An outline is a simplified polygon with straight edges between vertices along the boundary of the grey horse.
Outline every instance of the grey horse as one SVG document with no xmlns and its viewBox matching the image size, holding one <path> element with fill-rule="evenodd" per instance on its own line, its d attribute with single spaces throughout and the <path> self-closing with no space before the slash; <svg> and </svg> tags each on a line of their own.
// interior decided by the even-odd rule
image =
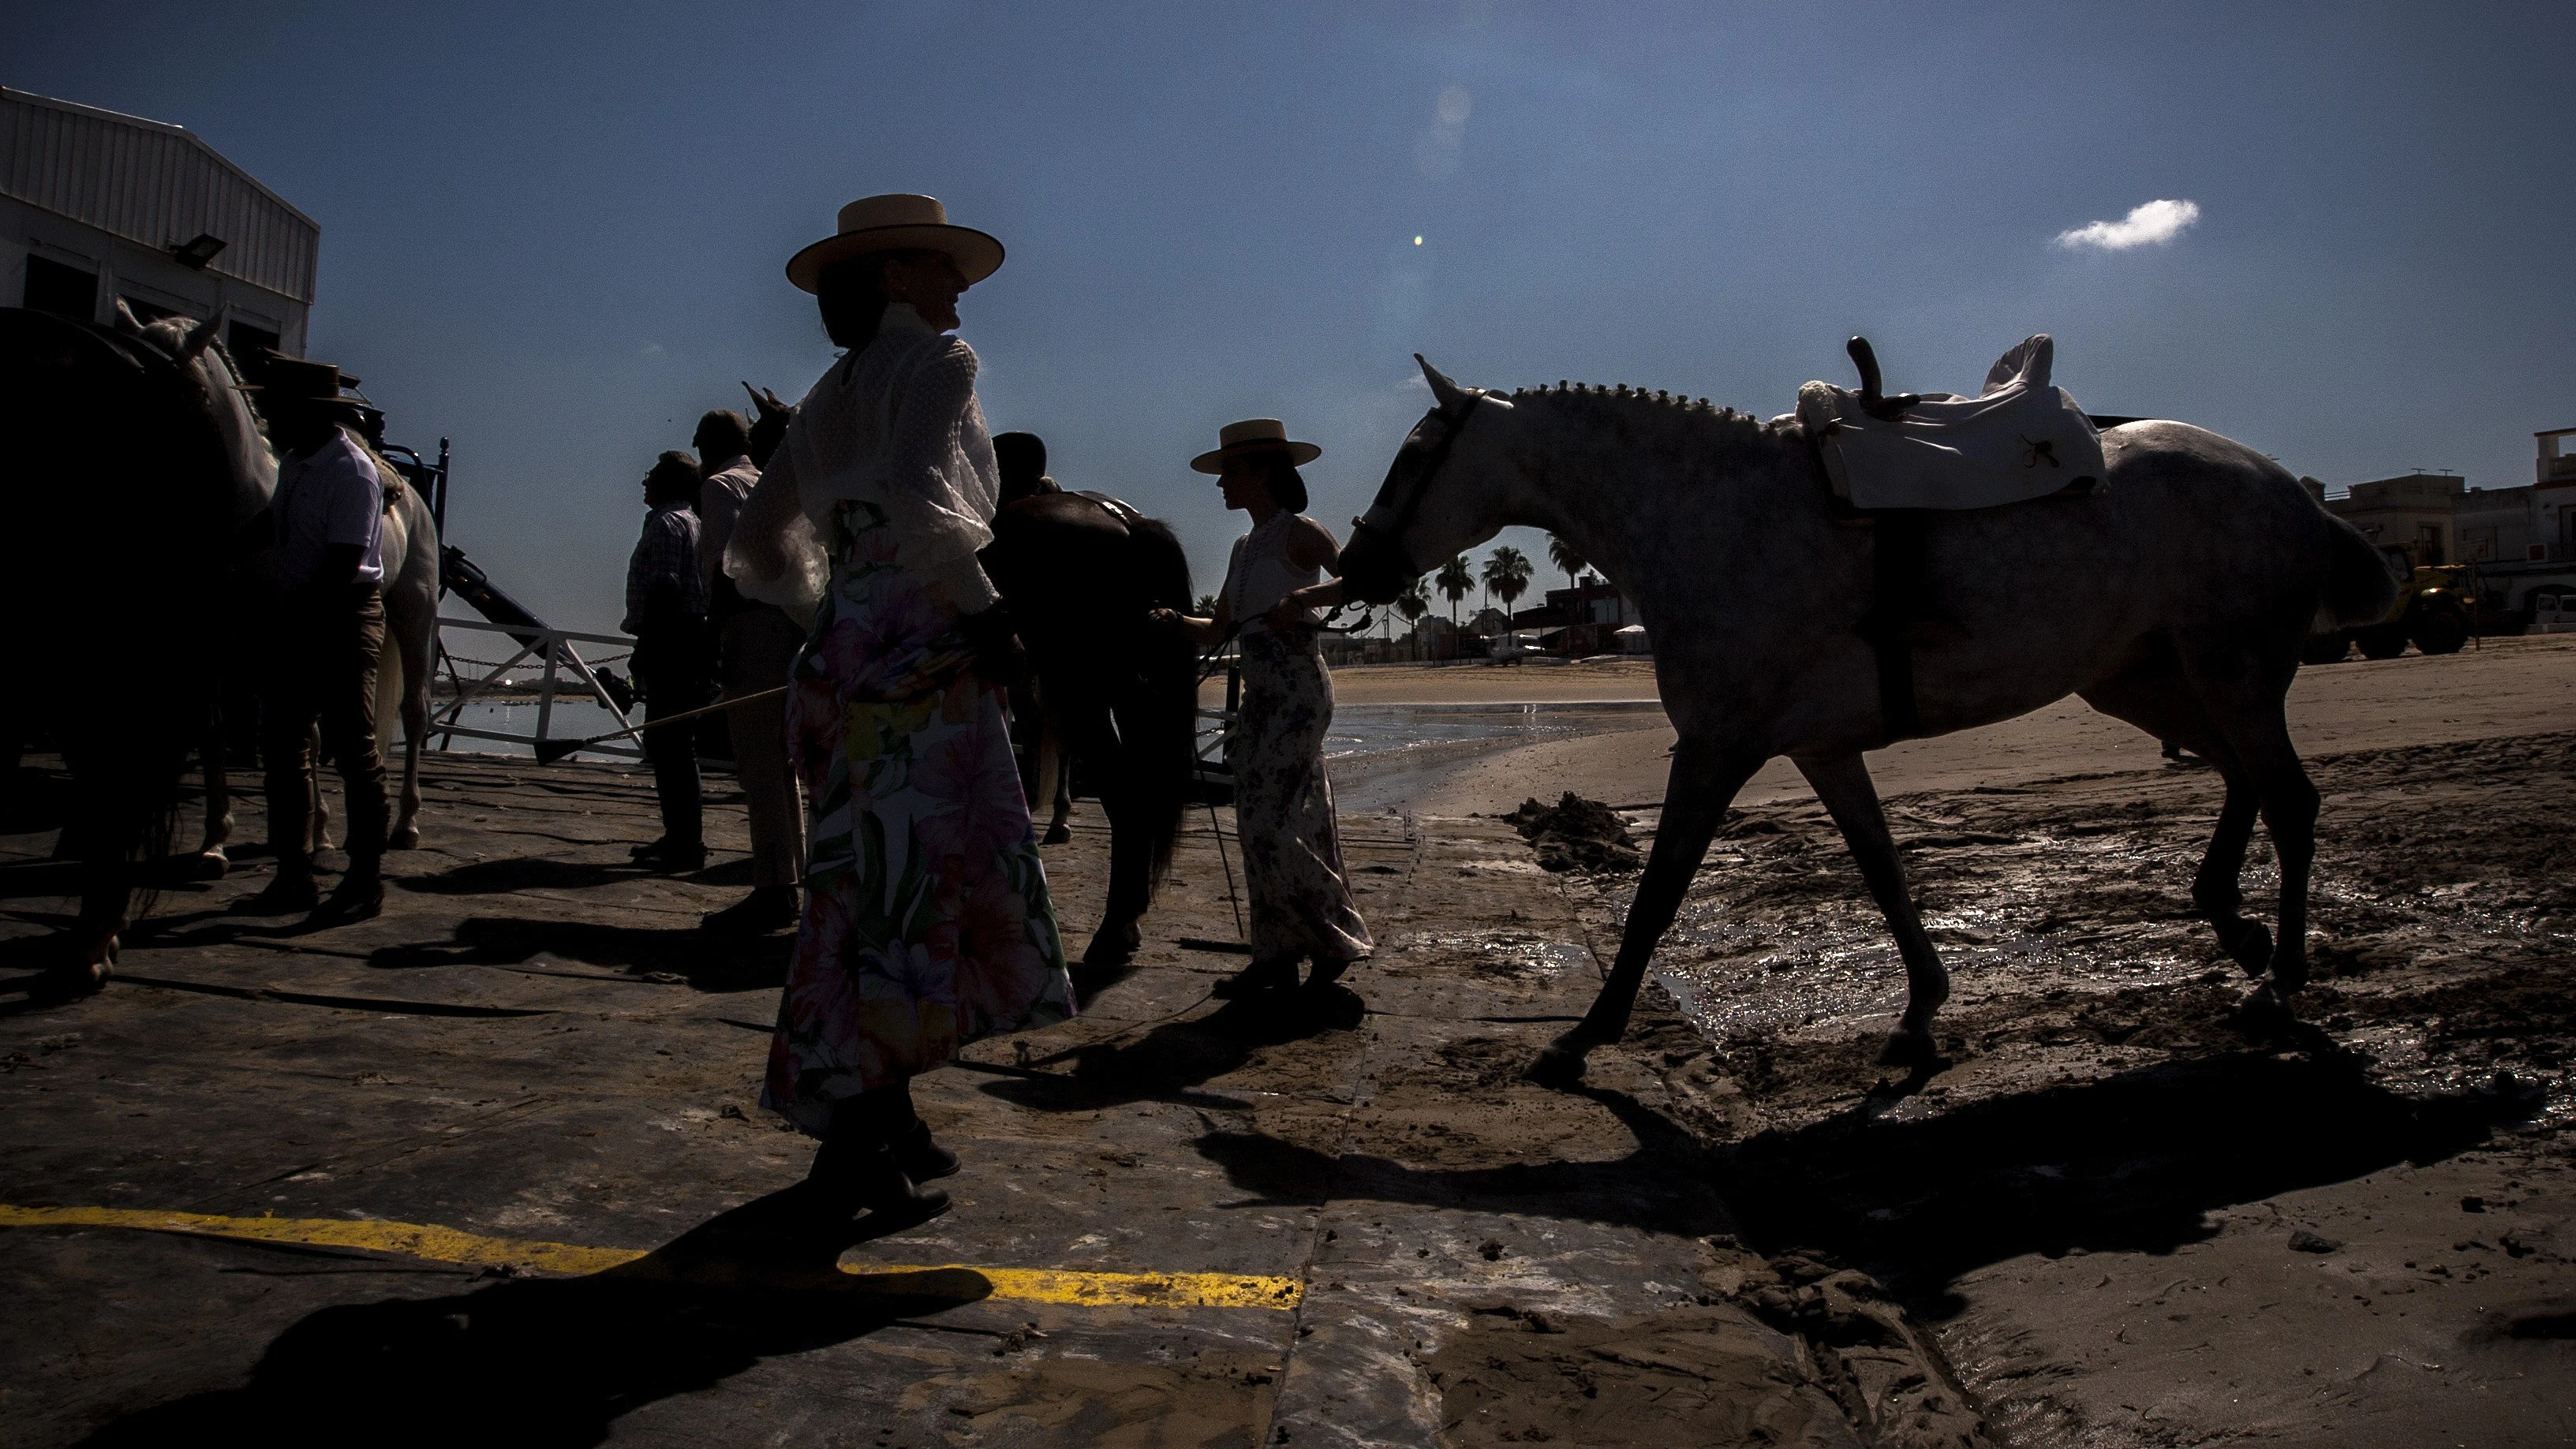
<svg viewBox="0 0 2576 1449">
<path fill-rule="evenodd" d="M 2326 512 L 2282 467 L 2246 446 L 2184 423 L 2141 420 L 2104 433 L 2108 485 L 2093 494 L 1925 516 L 1908 623 L 1914 720 L 1910 731 L 1891 730 L 1869 626 L 1877 528 L 1837 514 L 1817 456 L 1793 418 L 1769 423 L 1660 392 L 1559 385 L 1504 394 L 1463 387 L 1422 362 L 1437 403 L 1405 441 L 1340 562 L 1347 587 L 1367 602 L 1391 602 L 1428 562 L 1451 558 L 1515 524 L 1562 536 L 1634 599 L 1654 642 L 1659 693 L 1678 734 L 1659 828 L 1608 979 L 1586 1017 L 1543 1050 L 1530 1075 L 1560 1086 L 1581 1078 L 1588 1050 L 1621 1037 L 1648 965 L 1737 790 L 1772 756 L 1791 757 L 1839 827 L 1905 961 L 1910 999 L 1884 1060 L 1923 1069 L 1938 1061 L 1930 1028 L 1949 981 L 1915 906 L 1862 754 L 1902 734 L 1934 736 L 2013 718 L 2075 693 L 2099 710 L 2205 755 L 2225 779 L 2225 805 L 2193 887 L 2194 902 L 2269 1003 L 2307 979 L 2305 902 L 2319 802 L 2285 726 L 2284 700 L 2310 629 L 2379 618 L 2393 601 L 2394 581 L 2365 538 Z M 2238 879 L 2258 812 L 2280 864 L 2279 935 L 2243 915 Z"/>
</svg>

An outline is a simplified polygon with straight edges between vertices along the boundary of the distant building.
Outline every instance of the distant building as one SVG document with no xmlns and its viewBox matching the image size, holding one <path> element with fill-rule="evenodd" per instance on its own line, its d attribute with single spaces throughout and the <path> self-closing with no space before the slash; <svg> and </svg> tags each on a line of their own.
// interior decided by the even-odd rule
<svg viewBox="0 0 2576 1449">
<path fill-rule="evenodd" d="M 2455 527 L 2465 482 L 2456 475 L 2418 473 L 2354 484 L 2345 498 L 2327 501 L 2328 509 L 2354 525 L 2383 552 L 2393 557 L 2401 551 L 2413 565 L 2439 565 L 2455 558 Z"/>
<path fill-rule="evenodd" d="M 2531 485 L 2496 489 L 2470 487 L 2454 475 L 2417 473 L 2353 485 L 2346 497 L 2321 500 L 2329 510 L 2357 526 L 2395 566 L 2474 564 L 2485 608 L 2505 615 L 2524 611 L 2536 590 L 2576 585 L 2576 440 L 2576 427 L 2536 432 L 2535 478 Z"/>
<path fill-rule="evenodd" d="M 314 290 L 319 226 L 181 126 L 0 87 L 0 302 L 107 323 L 121 297 L 145 320 L 174 313 L 227 319 L 226 343 L 247 367 L 255 368 L 268 348 L 301 357 Z"/>
<path fill-rule="evenodd" d="M 1524 631 L 1538 630 L 1549 648 L 1561 654 L 1580 655 L 1616 651 L 1615 635 L 1619 629 L 1637 622 L 1636 610 L 1616 587 L 1593 575 L 1587 575 L 1575 588 L 1546 590 L 1543 605 L 1514 615 L 1511 627 Z"/>
</svg>

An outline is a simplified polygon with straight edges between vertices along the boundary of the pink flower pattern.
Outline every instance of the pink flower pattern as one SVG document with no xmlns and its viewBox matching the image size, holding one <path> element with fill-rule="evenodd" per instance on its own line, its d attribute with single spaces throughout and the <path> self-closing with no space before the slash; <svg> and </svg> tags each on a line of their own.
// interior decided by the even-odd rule
<svg viewBox="0 0 2576 1449">
<path fill-rule="evenodd" d="M 953 617 L 921 576 L 871 554 L 861 529 L 827 595 L 789 698 L 789 734 L 817 827 L 810 845 L 806 903 L 761 1100 L 807 1134 L 821 1136 L 836 1100 L 937 1067 L 969 1041 L 1063 1021 L 1074 1012 L 1059 933 L 996 691 L 960 667 L 966 654 Z"/>
</svg>

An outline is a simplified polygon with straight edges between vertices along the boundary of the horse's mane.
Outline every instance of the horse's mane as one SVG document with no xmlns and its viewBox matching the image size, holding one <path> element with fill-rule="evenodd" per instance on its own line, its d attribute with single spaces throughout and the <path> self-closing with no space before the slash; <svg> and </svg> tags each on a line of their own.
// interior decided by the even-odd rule
<svg viewBox="0 0 2576 1449">
<path fill-rule="evenodd" d="M 238 406 L 261 444 L 274 454 L 275 444 L 269 438 L 265 416 L 250 402 L 246 374 L 220 337 L 210 340 L 203 354 L 216 358 L 231 386 L 230 399 L 211 397 L 207 401 L 217 407 Z M 175 315 L 144 324 L 143 331 L 153 347 L 175 361 L 183 350 L 186 338 L 198 323 L 182 315 Z M 396 506 L 409 485 L 404 474 L 353 430 L 351 434 L 376 470 L 383 490 L 383 506 L 389 511 Z"/>
<path fill-rule="evenodd" d="M 1672 434 L 1677 440 L 1734 449 L 1775 450 L 1786 445 L 1795 424 L 1775 424 L 1702 398 L 1626 386 L 1589 385 L 1561 380 L 1555 385 L 1517 389 L 1506 396 L 1516 407 L 1532 405 L 1573 416 L 1595 419 L 1614 413 L 1631 424 L 1643 422 Z"/>
</svg>

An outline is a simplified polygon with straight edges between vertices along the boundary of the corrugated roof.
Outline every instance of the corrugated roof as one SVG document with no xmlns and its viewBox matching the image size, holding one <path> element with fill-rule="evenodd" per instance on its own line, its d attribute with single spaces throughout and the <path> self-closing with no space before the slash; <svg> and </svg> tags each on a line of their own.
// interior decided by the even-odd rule
<svg viewBox="0 0 2576 1449">
<path fill-rule="evenodd" d="M 208 269 L 308 304 L 313 300 L 319 226 L 184 127 L 0 87 L 0 193 L 159 251 L 208 233 L 228 243 Z"/>
</svg>

